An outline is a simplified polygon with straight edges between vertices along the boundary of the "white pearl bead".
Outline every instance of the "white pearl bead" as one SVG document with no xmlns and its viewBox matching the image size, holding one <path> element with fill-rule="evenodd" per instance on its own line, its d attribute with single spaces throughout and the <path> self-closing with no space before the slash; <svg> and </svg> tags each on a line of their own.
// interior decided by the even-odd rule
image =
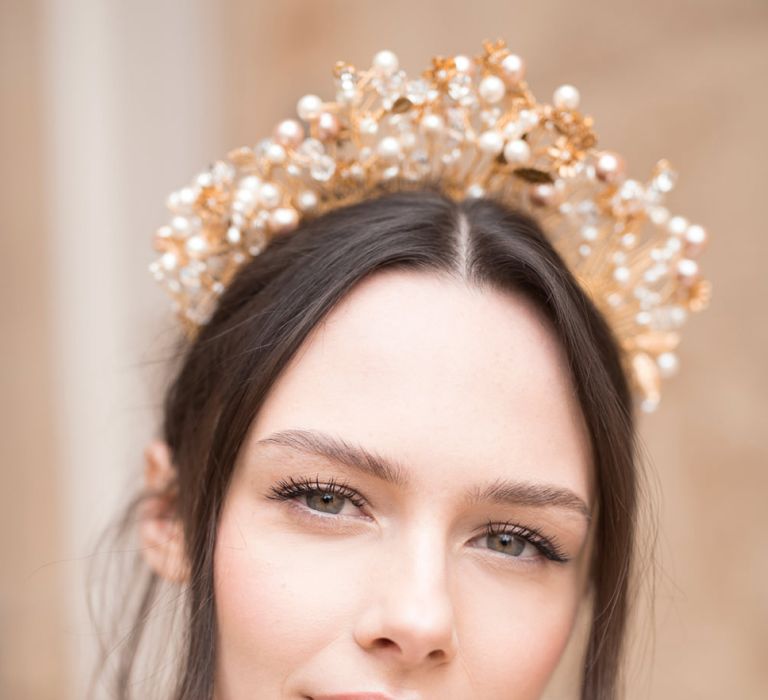
<svg viewBox="0 0 768 700">
<path fill-rule="evenodd" d="M 508 122 L 503 128 L 503 132 L 506 138 L 512 140 L 519 139 L 525 131 L 525 125 L 518 120 Z"/>
<path fill-rule="evenodd" d="M 232 244 L 238 244 L 241 239 L 241 232 L 238 228 L 234 227 L 229 227 L 227 231 L 226 237 L 228 242 Z"/>
<path fill-rule="evenodd" d="M 286 153 L 284 148 L 280 144 L 272 143 L 267 148 L 265 156 L 272 164 L 281 164 L 285 162 L 286 158 Z"/>
<path fill-rule="evenodd" d="M 388 136 L 380 141 L 377 146 L 377 152 L 380 157 L 387 160 L 398 158 L 401 152 L 401 145 L 396 137 Z"/>
<path fill-rule="evenodd" d="M 239 188 L 249 190 L 254 192 L 258 190 L 261 185 L 262 181 L 258 176 L 254 175 L 248 175 L 239 180 L 238 185 Z"/>
<path fill-rule="evenodd" d="M 423 117 L 420 123 L 422 128 L 425 132 L 434 133 L 441 131 L 444 127 L 444 119 L 439 114 L 429 113 Z"/>
<path fill-rule="evenodd" d="M 635 320 L 637 324 L 642 326 L 649 325 L 652 319 L 651 314 L 647 311 L 640 311 L 635 315 Z"/>
<path fill-rule="evenodd" d="M 657 362 L 662 376 L 667 378 L 676 374 L 679 368 L 679 360 L 676 354 L 672 352 L 663 352 L 657 358 Z"/>
<path fill-rule="evenodd" d="M 185 244 L 187 251 L 194 254 L 197 253 L 201 253 L 206 250 L 207 246 L 205 239 L 200 236 L 195 235 L 188 238 Z"/>
<path fill-rule="evenodd" d="M 238 188 L 234 194 L 234 200 L 239 201 L 245 204 L 254 204 L 256 201 L 258 190 L 255 190 L 243 188 Z"/>
<path fill-rule="evenodd" d="M 477 184 L 472 184 L 467 188 L 466 193 L 467 197 L 472 198 L 479 198 L 485 196 L 485 189 L 481 185 Z"/>
<path fill-rule="evenodd" d="M 504 147 L 504 137 L 499 131 L 493 130 L 489 130 L 482 133 L 479 138 L 478 143 L 479 148 L 484 152 L 491 155 L 498 155 Z"/>
<path fill-rule="evenodd" d="M 197 185 L 202 188 L 206 188 L 212 186 L 213 182 L 213 177 L 211 173 L 207 171 L 199 173 L 195 180 Z"/>
<path fill-rule="evenodd" d="M 556 107 L 563 109 L 575 109 L 578 107 L 580 99 L 580 94 L 575 86 L 568 84 L 558 86 L 554 93 L 553 100 Z"/>
<path fill-rule="evenodd" d="M 665 247 L 668 252 L 672 254 L 679 252 L 682 247 L 681 241 L 679 237 L 673 237 L 668 238 L 665 244 Z"/>
<path fill-rule="evenodd" d="M 457 71 L 461 73 L 471 73 L 474 69 L 474 63 L 471 58 L 464 55 L 455 55 L 454 60 L 455 66 Z"/>
<path fill-rule="evenodd" d="M 686 258 L 678 260 L 677 269 L 680 275 L 685 278 L 693 278 L 698 272 L 698 263 L 694 260 Z"/>
<path fill-rule="evenodd" d="M 673 235 L 684 235 L 689 226 L 688 221 L 684 216 L 675 216 L 668 220 L 667 228 Z"/>
<path fill-rule="evenodd" d="M 499 102 L 504 96 L 506 92 L 506 88 L 503 81 L 497 76 L 493 75 L 488 75 L 480 83 L 478 90 L 482 99 L 491 104 Z"/>
<path fill-rule="evenodd" d="M 658 270 L 654 266 L 645 271 L 643 275 L 644 282 L 651 284 L 655 283 L 659 279 L 660 275 Z"/>
<path fill-rule="evenodd" d="M 630 269 L 624 266 L 620 266 L 615 269 L 613 275 L 615 280 L 621 284 L 625 284 L 629 281 L 630 275 Z"/>
<path fill-rule="evenodd" d="M 178 192 L 181 203 L 185 205 L 190 205 L 194 203 L 198 196 L 198 192 L 195 188 L 189 187 L 184 187 Z"/>
<path fill-rule="evenodd" d="M 179 216 L 174 216 L 171 221 L 171 226 L 178 232 L 184 234 L 188 232 L 190 228 L 189 220 L 185 217 Z"/>
<path fill-rule="evenodd" d="M 168 271 L 174 270 L 177 264 L 177 259 L 176 255 L 172 252 L 167 252 L 161 256 L 161 263 L 163 268 Z"/>
<path fill-rule="evenodd" d="M 525 74 L 525 63 L 521 57 L 515 54 L 510 54 L 502 61 L 501 66 L 506 76 L 510 82 L 517 82 L 523 79 Z"/>
<path fill-rule="evenodd" d="M 318 204 L 318 196 L 314 191 L 308 190 L 303 190 L 298 197 L 298 205 L 301 210 L 306 212 L 314 210 Z"/>
<path fill-rule="evenodd" d="M 324 141 L 333 139 L 338 135 L 340 128 L 340 123 L 338 117 L 334 114 L 327 112 L 322 112 L 319 116 L 317 122 L 317 130 L 319 139 Z"/>
<path fill-rule="evenodd" d="M 548 207 L 557 204 L 558 196 L 558 192 L 552 184 L 548 183 L 537 183 L 530 186 L 528 192 L 531 203 L 537 207 Z"/>
<path fill-rule="evenodd" d="M 504 148 L 504 156 L 508 163 L 527 163 L 530 159 L 530 147 L 527 142 L 521 139 L 517 139 L 508 142 Z"/>
<path fill-rule="evenodd" d="M 259 191 L 259 199 L 264 206 L 271 209 L 275 207 L 280 203 L 281 195 L 279 187 L 275 184 L 270 182 L 263 183 Z"/>
<path fill-rule="evenodd" d="M 271 212 L 269 222 L 270 227 L 274 232 L 281 233 L 289 231 L 294 229 L 298 222 L 298 214 L 294 208 L 276 208 Z"/>
<path fill-rule="evenodd" d="M 590 225 L 586 225 L 581 228 L 581 233 L 584 239 L 590 241 L 595 241 L 598 236 L 598 231 L 597 227 Z"/>
<path fill-rule="evenodd" d="M 301 144 L 304 138 L 304 129 L 300 122 L 294 119 L 284 119 L 274 128 L 274 135 L 277 142 L 281 145 L 296 148 Z"/>
<path fill-rule="evenodd" d="M 384 50 L 377 52 L 373 58 L 373 67 L 378 74 L 382 75 L 390 75 L 396 72 L 399 66 L 399 60 L 395 53 L 389 50 Z"/>
<path fill-rule="evenodd" d="M 320 114 L 322 107 L 322 100 L 319 96 L 312 94 L 308 94 L 301 97 L 297 103 L 297 113 L 300 118 L 306 121 L 310 121 L 316 118 Z"/>
<path fill-rule="evenodd" d="M 603 151 L 598 154 L 597 161 L 595 165 L 595 172 L 598 179 L 604 182 L 611 183 L 615 183 L 621 180 L 624 175 L 626 167 L 625 161 L 621 155 L 613 151 Z"/>
<path fill-rule="evenodd" d="M 175 191 L 168 195 L 166 202 L 166 207 L 173 211 L 177 211 L 181 203 L 181 200 L 179 192 Z"/>
<path fill-rule="evenodd" d="M 685 238 L 688 243 L 700 245 L 706 241 L 707 237 L 706 231 L 700 224 L 692 224 L 687 229 L 685 233 Z"/>
</svg>

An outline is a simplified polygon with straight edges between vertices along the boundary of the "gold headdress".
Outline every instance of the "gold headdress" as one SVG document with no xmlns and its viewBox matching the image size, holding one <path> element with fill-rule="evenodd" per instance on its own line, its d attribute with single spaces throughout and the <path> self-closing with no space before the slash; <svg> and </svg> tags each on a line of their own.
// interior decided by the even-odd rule
<svg viewBox="0 0 768 700">
<path fill-rule="evenodd" d="M 696 261 L 707 240 L 706 230 L 663 207 L 664 195 L 672 189 L 677 176 L 665 159 L 658 162 L 647 184 L 626 177 L 623 158 L 615 152 L 597 150 L 592 118 L 579 112 L 579 91 L 570 84 L 556 88 L 552 105 L 537 102 L 524 81 L 525 63 L 501 41 L 484 41 L 481 56 L 435 57 L 419 79 L 408 79 L 391 50 L 378 51 L 368 71 L 340 61 L 334 65 L 335 102 L 307 94 L 297 101 L 298 118 L 279 121 L 271 137 L 230 152 L 167 199 L 173 218 L 155 232 L 155 248 L 160 254 L 149 269 L 173 297 L 173 304 L 190 338 L 211 316 L 217 299 L 239 267 L 265 249 L 272 237 L 288 234 L 304 218 L 365 199 L 373 187 L 405 188 L 427 179 L 438 180 L 443 191 L 454 199 L 491 195 L 534 216 L 586 291 L 607 318 L 622 345 L 626 367 L 644 411 L 653 411 L 659 401 L 661 378 L 676 372 L 679 331 L 689 312 L 706 308 L 711 292 L 710 282 L 702 278 Z"/>
</svg>

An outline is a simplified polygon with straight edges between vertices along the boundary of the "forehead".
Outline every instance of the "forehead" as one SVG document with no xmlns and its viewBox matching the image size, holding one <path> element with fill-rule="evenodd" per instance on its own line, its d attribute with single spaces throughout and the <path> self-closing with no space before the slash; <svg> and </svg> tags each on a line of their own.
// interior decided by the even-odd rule
<svg viewBox="0 0 768 700">
<path fill-rule="evenodd" d="M 572 388 L 565 357 L 556 336 L 529 301 L 518 295 L 491 289 L 471 288 L 459 280 L 407 271 L 383 271 L 363 279 L 312 333 L 278 378 L 259 413 L 249 436 L 250 444 L 275 431 L 296 428 L 323 430 L 393 456 L 408 467 L 415 480 L 427 486 L 437 475 L 466 485 L 480 478 L 515 477 L 549 481 L 571 488 L 590 502 L 589 451 L 585 426 Z"/>
</svg>

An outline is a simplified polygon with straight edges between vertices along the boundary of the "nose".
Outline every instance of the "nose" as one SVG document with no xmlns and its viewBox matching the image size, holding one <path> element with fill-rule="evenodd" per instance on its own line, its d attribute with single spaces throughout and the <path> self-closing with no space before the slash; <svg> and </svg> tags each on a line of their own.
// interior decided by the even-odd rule
<svg viewBox="0 0 768 700">
<path fill-rule="evenodd" d="M 447 663 L 455 656 L 457 645 L 454 613 L 447 573 L 445 550 L 435 528 L 422 527 L 413 529 L 398 542 L 393 542 L 389 552 L 382 543 L 381 566 L 371 572 L 369 597 L 355 628 L 355 640 L 366 651 L 382 656 L 404 669 L 413 669 Z"/>
</svg>

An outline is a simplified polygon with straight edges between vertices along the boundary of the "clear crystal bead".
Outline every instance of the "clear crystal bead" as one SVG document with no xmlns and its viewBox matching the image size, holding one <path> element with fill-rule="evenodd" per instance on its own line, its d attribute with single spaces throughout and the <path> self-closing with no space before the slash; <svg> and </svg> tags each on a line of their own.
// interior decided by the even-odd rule
<svg viewBox="0 0 768 700">
<path fill-rule="evenodd" d="M 651 313 L 651 324 L 654 329 L 663 331 L 674 330 L 680 327 L 685 321 L 687 314 L 686 310 L 682 306 L 673 305 L 654 309 Z"/>
<path fill-rule="evenodd" d="M 424 80 L 420 79 L 408 81 L 406 88 L 406 95 L 414 104 L 419 105 L 423 103 L 427 99 L 428 93 L 428 85 Z"/>
<path fill-rule="evenodd" d="M 328 181 L 334 174 L 336 167 L 336 162 L 329 156 L 323 155 L 314 159 L 310 167 L 310 174 L 313 179 L 320 181 Z"/>
<path fill-rule="evenodd" d="M 269 138 L 264 138 L 259 141 L 254 148 L 255 153 L 260 157 L 265 157 L 270 146 L 275 143 L 273 139 Z"/>
<path fill-rule="evenodd" d="M 211 168 L 211 174 L 214 182 L 218 184 L 230 184 L 235 175 L 235 168 L 230 164 L 224 161 L 216 161 Z"/>
<path fill-rule="evenodd" d="M 356 106 L 360 101 L 362 96 L 360 91 L 355 89 L 349 90 L 339 90 L 336 94 L 336 101 L 342 104 Z"/>
<path fill-rule="evenodd" d="M 371 81 L 372 85 L 383 98 L 386 108 L 389 109 L 396 98 L 402 94 L 405 80 L 405 72 L 401 70 L 391 75 L 378 76 Z"/>
<path fill-rule="evenodd" d="M 391 179 L 397 176 L 400 171 L 400 167 L 397 165 L 392 165 L 382 171 L 381 175 L 383 179 Z"/>
<path fill-rule="evenodd" d="M 678 176 L 676 172 L 669 168 L 663 168 L 656 176 L 653 180 L 652 185 L 659 191 L 663 193 L 670 192 L 674 187 L 677 181 Z"/>
<path fill-rule="evenodd" d="M 370 116 L 365 116 L 358 122 L 358 126 L 360 133 L 371 135 L 375 135 L 378 130 L 378 124 L 374 118 Z"/>
<path fill-rule="evenodd" d="M 200 288 L 200 281 L 199 272 L 191 266 L 181 267 L 179 274 L 179 279 L 184 286 L 192 288 Z"/>
<path fill-rule="evenodd" d="M 594 226 L 597 224 L 599 217 L 599 210 L 596 203 L 592 200 L 586 199 L 577 203 L 575 208 L 578 215 L 583 221 L 585 226 Z"/>
<path fill-rule="evenodd" d="M 494 108 L 482 110 L 480 114 L 481 120 L 483 124 L 487 127 L 491 127 L 495 126 L 499 119 L 501 115 L 501 109 L 498 107 L 494 107 Z"/>
<path fill-rule="evenodd" d="M 449 81 L 448 88 L 448 94 L 454 101 L 459 101 L 469 96 L 471 91 L 472 83 L 471 77 L 469 75 L 462 73 L 458 73 Z"/>
<path fill-rule="evenodd" d="M 631 232 L 629 232 L 622 235 L 621 240 L 622 245 L 626 248 L 630 249 L 634 247 L 637 241 L 637 235 Z"/>
<path fill-rule="evenodd" d="M 310 157 L 323 155 L 325 151 L 323 144 L 318 140 L 314 138 L 306 138 L 300 145 L 296 151 L 303 156 Z"/>
</svg>

